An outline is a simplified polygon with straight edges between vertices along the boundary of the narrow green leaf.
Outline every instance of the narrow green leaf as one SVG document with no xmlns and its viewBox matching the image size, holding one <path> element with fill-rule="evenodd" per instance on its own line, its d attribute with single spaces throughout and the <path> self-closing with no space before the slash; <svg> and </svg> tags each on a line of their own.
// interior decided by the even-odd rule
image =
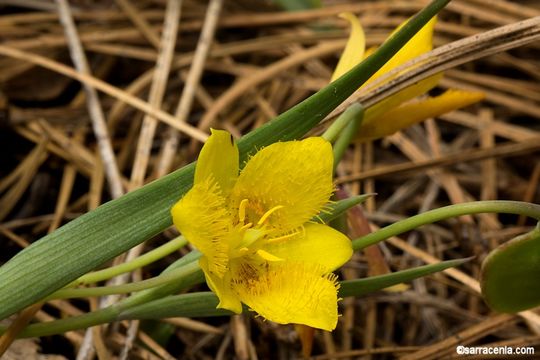
<svg viewBox="0 0 540 360">
<path fill-rule="evenodd" d="M 495 311 L 513 313 L 532 308 L 540 305 L 540 224 L 532 231 L 517 237 L 501 245 L 487 256 L 483 263 L 481 271 L 481 283 L 482 293 L 487 304 Z"/>
<path fill-rule="evenodd" d="M 67 224 L 23 250 L 0 268 L 0 320 L 41 299 L 109 260 L 157 234 L 171 225 L 169 209 L 192 185 L 194 164 L 189 165 L 120 198 L 109 202 Z M 450 0 L 435 0 L 380 47 L 378 51 L 347 73 L 312 96 L 256 130 L 244 136 L 238 143 L 241 155 L 244 160 L 252 150 L 278 141 L 300 138 L 349 96 L 387 61 L 431 18 L 447 4 Z"/>
<path fill-rule="evenodd" d="M 158 300 L 153 301 L 129 308 L 119 314 L 119 319 L 158 319 L 170 317 L 183 316 L 196 317 L 201 316 L 208 316 L 231 315 L 230 311 L 215 308 L 219 302 L 218 298 L 210 292 L 188 294 L 168 296 Z M 404 270 L 389 274 L 354 280 L 342 281 L 339 292 L 339 296 L 345 297 L 350 296 L 360 296 L 395 285 L 406 282 L 453 267 L 458 266 L 470 260 L 472 258 L 444 261 L 436 264 L 426 265 L 411 269 Z"/>
<path fill-rule="evenodd" d="M 350 280 L 341 282 L 341 286 L 339 292 L 341 297 L 358 296 L 377 291 L 392 286 L 434 273 L 439 272 L 448 268 L 458 266 L 470 260 L 472 258 L 468 258 L 464 259 L 460 259 L 447 261 L 418 267 L 387 274 L 360 279 Z"/>
<path fill-rule="evenodd" d="M 119 309 L 113 305 L 104 309 L 101 309 L 94 312 L 86 313 L 81 315 L 55 321 L 31 324 L 18 334 L 19 338 L 46 336 L 64 333 L 71 330 L 88 328 L 97 325 L 113 322 L 117 317 L 119 313 Z M 8 326 L 0 326 L 0 334 L 3 334 Z"/>
<path fill-rule="evenodd" d="M 119 319 L 155 319 L 180 316 L 193 317 L 229 315 L 233 313 L 220 309 L 216 309 L 219 300 L 213 293 L 207 292 L 197 293 L 170 296 L 130 308 L 120 313 Z M 420 277 L 444 270 L 448 268 L 458 266 L 470 260 L 472 258 L 466 258 L 441 262 L 436 264 L 432 264 L 388 274 L 361 279 L 342 281 L 339 292 L 339 296 L 343 297 L 364 295 L 368 293 L 380 290 L 390 286 L 413 280 Z"/>
<path fill-rule="evenodd" d="M 215 294 L 211 292 L 200 292 L 196 293 L 191 293 L 180 295 L 173 295 L 134 307 L 120 313 L 118 317 L 119 320 L 128 319 L 156 319 L 172 317 L 204 317 L 230 315 L 235 314 L 230 311 L 216 308 L 219 302 L 219 300 Z"/>
<path fill-rule="evenodd" d="M 189 276 L 182 279 L 182 281 L 177 281 L 154 288 L 142 291 L 132 295 L 128 298 L 122 300 L 115 305 L 123 310 L 140 304 L 167 296 L 171 294 L 177 293 L 193 285 L 203 283 L 205 280 L 202 270 L 199 271 Z M 179 259 L 165 269 L 160 275 L 164 275 L 169 273 L 199 259 L 202 254 L 198 251 L 195 250 Z"/>
<path fill-rule="evenodd" d="M 99 282 L 129 272 L 147 265 L 161 259 L 165 256 L 177 251 L 187 244 L 187 240 L 182 236 L 178 236 L 178 237 L 130 261 L 124 262 L 118 265 L 107 268 L 84 275 L 68 286 L 77 286 L 83 284 L 90 284 Z"/>
<path fill-rule="evenodd" d="M 108 322 L 126 319 L 158 319 L 172 317 L 193 317 L 226 316 L 234 314 L 228 310 L 216 309 L 219 301 L 215 294 L 211 292 L 200 292 L 178 295 L 172 295 L 156 300 L 139 304 L 126 309 L 121 303 L 96 312 L 66 319 L 59 320 L 48 323 L 41 323 L 30 325 L 21 333 L 19 337 L 34 337 L 51 335 L 88 327 Z M 401 271 L 395 273 L 362 279 L 342 281 L 339 295 L 343 297 L 364 295 L 394 285 L 405 282 L 462 264 L 471 258 L 465 259 L 452 260 Z M 5 331 L 5 327 L 0 326 L 0 334 Z"/>
</svg>

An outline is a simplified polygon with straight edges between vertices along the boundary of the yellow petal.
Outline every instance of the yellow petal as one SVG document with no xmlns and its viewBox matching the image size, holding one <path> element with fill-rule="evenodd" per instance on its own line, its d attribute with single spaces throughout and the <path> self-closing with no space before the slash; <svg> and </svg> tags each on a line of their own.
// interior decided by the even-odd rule
<svg viewBox="0 0 540 360">
<path fill-rule="evenodd" d="M 204 256 L 199 260 L 199 264 L 205 275 L 206 281 L 211 290 L 216 294 L 220 301 L 217 307 L 230 310 L 238 314 L 242 312 L 242 305 L 237 295 L 231 290 L 231 283 L 230 274 L 228 273 L 222 278 L 213 275 L 209 268 L 209 263 L 207 258 Z"/>
<path fill-rule="evenodd" d="M 350 22 L 351 30 L 348 41 L 331 78 L 331 82 L 342 76 L 360 62 L 364 58 L 365 42 L 365 35 L 362 27 L 357 17 L 353 14 L 349 12 L 339 14 L 340 17 Z"/>
<path fill-rule="evenodd" d="M 475 92 L 451 89 L 439 96 L 409 104 L 405 104 L 397 108 L 390 110 L 380 117 L 371 119 L 363 122 L 359 132 L 359 139 L 373 139 L 383 137 L 426 119 L 439 116 L 446 113 L 475 103 L 482 100 L 485 95 L 480 92 Z"/>
<path fill-rule="evenodd" d="M 435 87 L 439 82 L 443 75 L 439 73 L 422 80 L 417 83 L 402 90 L 366 110 L 362 124 L 359 130 L 359 138 L 374 138 L 363 135 L 366 132 L 373 132 L 375 128 L 391 126 L 387 120 L 381 121 L 380 116 L 386 113 L 390 110 L 399 106 L 403 103 L 423 94 Z M 387 72 L 420 55 L 432 49 L 432 41 L 434 26 L 436 22 L 436 17 L 434 17 L 401 49 L 374 75 L 370 79 L 366 84 Z M 405 25 L 404 21 L 392 34 L 392 35 Z M 370 55 L 376 48 L 371 48 L 365 53 Z M 395 77 L 394 76 L 387 81 Z"/>
<path fill-rule="evenodd" d="M 239 155 L 237 146 L 231 134 L 226 131 L 212 129 L 210 136 L 204 145 L 199 155 L 196 167 L 194 179 L 195 184 L 203 182 L 211 177 L 216 181 L 224 195 L 228 194 L 232 188 L 238 176 L 239 168 Z"/>
<path fill-rule="evenodd" d="M 331 274 L 321 275 L 321 268 L 314 264 L 287 262 L 274 262 L 265 267 L 251 268 L 247 271 L 241 267 L 233 279 L 233 289 L 238 295 L 242 302 L 266 319 L 282 324 L 292 323 L 305 325 L 330 331 L 336 327 L 338 315 L 337 310 L 337 294 L 338 286 L 335 275 Z"/>
<path fill-rule="evenodd" d="M 196 183 L 190 191 L 188 191 L 184 197 L 172 207 L 171 212 L 173 222 L 180 232 L 184 235 L 187 240 L 195 246 L 208 258 L 209 266 L 209 271 L 221 278 L 227 270 L 229 244 L 233 235 L 232 222 L 232 218 L 226 207 L 225 199 L 222 195 L 219 187 L 216 182 L 210 178 L 205 181 Z"/>
<path fill-rule="evenodd" d="M 259 151 L 250 159 L 238 178 L 233 190 L 231 198 L 237 209 L 242 200 L 247 199 L 246 206 L 246 223 L 256 224 L 267 212 L 271 212 L 263 224 L 270 229 L 279 232 L 288 232 L 299 227 L 316 215 L 323 205 L 327 203 L 333 191 L 332 174 L 333 155 L 330 143 L 319 137 L 313 137 L 300 141 L 294 141 L 275 143 Z"/>
<path fill-rule="evenodd" d="M 272 254 L 287 261 L 304 262 L 312 262 L 320 265 L 324 273 L 330 272 L 338 268 L 350 259 L 353 253 L 352 249 L 351 242 L 345 235 L 334 229 L 326 225 L 314 223 L 309 223 L 305 225 L 305 232 L 297 235 L 297 236 L 274 243 L 271 242 L 262 247 L 267 251 Z"/>
<path fill-rule="evenodd" d="M 408 41 L 406 45 L 399 50 L 389 61 L 366 82 L 366 84 L 387 72 L 422 54 L 431 50 L 433 46 L 432 41 L 434 28 L 436 21 L 436 17 L 433 17 L 423 28 Z M 392 32 L 391 36 L 404 26 L 406 21 Z"/>
<path fill-rule="evenodd" d="M 403 103 L 424 94 L 433 88 L 436 87 L 443 75 L 442 73 L 439 73 L 422 80 L 400 91 L 369 108 L 365 112 L 363 120 L 359 131 L 361 132 L 363 124 L 368 124 L 375 119 L 386 113 L 390 110 L 399 106 Z"/>
</svg>

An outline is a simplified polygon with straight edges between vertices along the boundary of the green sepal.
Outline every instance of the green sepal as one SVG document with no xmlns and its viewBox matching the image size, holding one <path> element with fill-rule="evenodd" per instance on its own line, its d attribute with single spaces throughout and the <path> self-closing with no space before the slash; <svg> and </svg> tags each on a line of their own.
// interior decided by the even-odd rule
<svg viewBox="0 0 540 360">
<path fill-rule="evenodd" d="M 486 257 L 481 267 L 481 287 L 483 296 L 487 304 L 495 311 L 507 313 L 513 313 L 533 308 L 540 305 L 540 224 L 530 232 L 517 237 L 499 246 Z"/>
</svg>

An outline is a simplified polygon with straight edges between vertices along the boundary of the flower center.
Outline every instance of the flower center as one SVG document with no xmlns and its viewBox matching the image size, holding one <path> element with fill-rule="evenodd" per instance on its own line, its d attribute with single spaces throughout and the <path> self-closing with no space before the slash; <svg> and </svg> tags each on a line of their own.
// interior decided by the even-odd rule
<svg viewBox="0 0 540 360">
<path fill-rule="evenodd" d="M 238 227 L 239 225 L 242 238 L 239 244 L 232 251 L 231 258 L 241 257 L 250 254 L 256 254 L 268 261 L 280 261 L 283 260 L 261 249 L 264 241 L 274 241 L 274 239 L 265 239 L 270 231 L 267 225 L 270 216 L 283 207 L 282 205 L 275 206 L 265 212 L 257 203 L 250 203 L 248 199 L 244 199 L 239 203 L 238 214 Z M 286 235 L 285 238 L 290 237 L 290 235 Z M 276 238 L 277 240 L 284 237 Z M 256 221 L 255 226 L 253 223 Z"/>
</svg>

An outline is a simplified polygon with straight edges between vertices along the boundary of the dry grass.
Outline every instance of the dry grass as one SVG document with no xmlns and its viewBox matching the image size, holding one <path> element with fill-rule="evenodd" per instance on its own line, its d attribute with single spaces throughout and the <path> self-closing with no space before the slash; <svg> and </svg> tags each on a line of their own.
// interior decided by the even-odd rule
<svg viewBox="0 0 540 360">
<path fill-rule="evenodd" d="M 0 262 L 4 262 L 28 244 L 70 220 L 125 191 L 129 191 L 194 160 L 210 126 L 227 129 L 236 136 L 249 132 L 326 85 L 346 37 L 346 23 L 334 16 L 346 9 L 360 14 L 370 45 L 379 44 L 394 27 L 422 7 L 423 1 L 326 1 L 325 9 L 288 13 L 278 12 L 266 2 L 211 0 L 209 4 L 185 0 L 175 9 L 175 0 L 97 2 L 71 1 L 72 29 L 45 3 L 21 0 L 16 7 L 5 7 L 0 18 L 0 104 L 2 108 L 0 140 L 3 155 L 0 164 Z M 475 200 L 506 199 L 540 202 L 540 67 L 538 42 L 449 69 L 438 90 L 453 88 L 481 90 L 487 95 L 483 103 L 430 120 L 377 142 L 351 144 L 335 181 L 351 194 L 378 192 L 377 196 L 350 214 L 351 234 L 360 234 L 416 213 L 449 204 Z M 370 358 L 436 359 L 454 357 L 456 344 L 535 346 L 540 353 L 540 316 L 532 311 L 515 316 L 492 314 L 480 298 L 477 278 L 481 261 L 492 248 L 532 227 L 532 222 L 512 216 L 481 215 L 464 217 L 425 227 L 356 255 L 341 271 L 342 278 L 353 278 L 455 258 L 476 256 L 474 261 L 457 269 L 414 281 L 406 292 L 381 292 L 342 302 L 339 326 L 333 333 L 316 332 L 313 353 L 317 359 Z M 122 323 L 108 329 L 95 328 L 92 342 L 100 359 L 114 358 L 131 347 L 128 358 L 256 359 L 300 357 L 300 344 L 292 326 L 278 326 L 247 315 L 203 320 L 175 319 L 149 324 Z M 455 0 L 442 13 L 436 28 L 436 46 L 539 15 L 536 1 L 507 1 Z M 76 315 L 100 305 L 93 301 L 53 301 L 35 314 L 35 322 Z M 79 331 L 41 340 L 43 351 L 74 357 L 83 342 L 84 331 Z M 77 52 L 77 41 L 89 68 L 77 73 L 68 52 Z M 167 231 L 127 256 L 148 250 L 174 236 Z M 132 276 L 136 279 L 157 273 L 177 255 Z M 168 337 L 156 337 L 156 328 L 170 333 Z M 84 350 L 87 359 L 95 352 Z"/>
</svg>

